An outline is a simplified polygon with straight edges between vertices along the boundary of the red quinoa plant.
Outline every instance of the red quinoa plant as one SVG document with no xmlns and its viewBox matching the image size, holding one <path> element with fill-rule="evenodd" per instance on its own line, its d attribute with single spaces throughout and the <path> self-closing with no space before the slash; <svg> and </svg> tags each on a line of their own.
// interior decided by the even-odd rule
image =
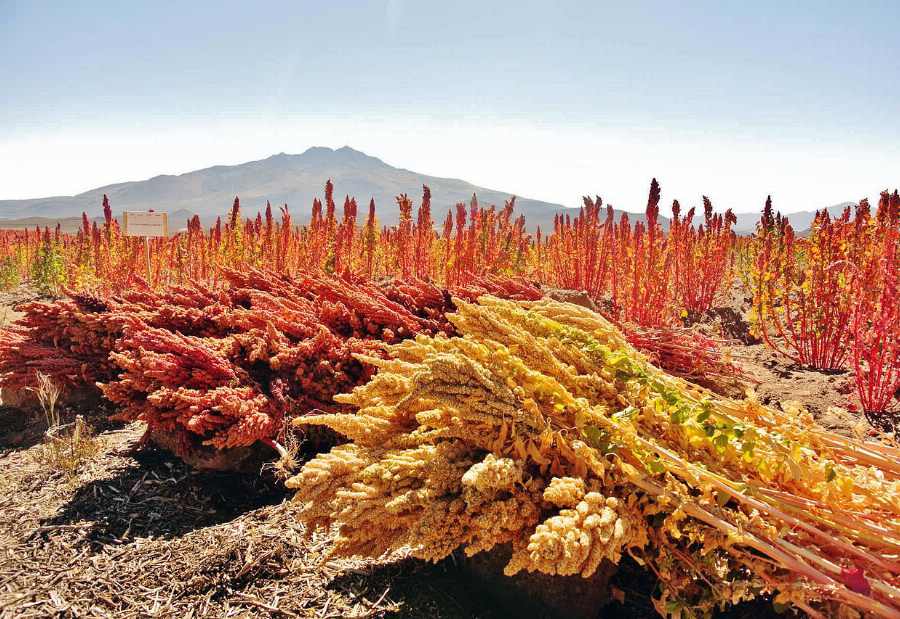
<svg viewBox="0 0 900 619">
<path fill-rule="evenodd" d="M 900 386 L 900 300 L 898 296 L 900 280 L 900 252 L 897 247 L 900 242 L 900 194 L 896 191 L 892 194 L 882 193 L 876 218 L 869 222 L 874 250 L 865 256 L 855 286 L 857 294 L 851 323 L 853 336 L 852 357 L 858 395 L 864 412 L 877 423 L 893 426 L 893 419 L 888 419 L 894 412 Z"/>
<path fill-rule="evenodd" d="M 755 327 L 769 346 L 797 362 L 817 369 L 834 370 L 846 369 L 850 360 L 860 402 L 865 413 L 879 424 L 894 407 L 900 382 L 900 311 L 897 298 L 900 261 L 898 250 L 900 194 L 882 193 L 876 215 L 872 217 L 868 201 L 863 199 L 852 209 L 847 207 L 839 217 L 833 218 L 824 210 L 816 214 L 808 238 L 798 238 L 787 219 L 774 212 L 769 199 L 752 242 Z"/>
<path fill-rule="evenodd" d="M 779 214 L 774 215 L 770 197 L 766 203 L 757 231 L 753 316 L 756 329 L 769 346 L 798 363 L 822 370 L 836 370 L 844 367 L 849 350 L 850 332 L 847 328 L 852 310 L 854 265 L 850 258 L 852 229 L 849 208 L 834 221 L 824 209 L 815 216 L 808 238 L 798 238 L 788 220 Z"/>
<path fill-rule="evenodd" d="M 682 309 L 690 315 L 697 316 L 710 309 L 723 287 L 729 284 L 733 272 L 735 235 L 731 228 L 737 219 L 729 208 L 724 214 L 715 214 L 710 199 L 703 195 L 704 213 L 704 222 L 695 228 L 692 224 L 695 209 L 691 208 L 683 218 L 679 218 L 680 206 L 676 200 L 672 208 L 673 215 L 669 234 L 674 253 L 675 287 Z"/>
<path fill-rule="evenodd" d="M 673 217 L 669 231 L 665 232 L 659 213 L 660 185 L 652 179 L 644 220 L 632 223 L 626 212 L 615 222 L 613 208 L 607 204 L 605 217 L 601 217 L 602 200 L 585 197 L 583 206 L 575 218 L 562 214 L 555 216 L 553 232 L 545 238 L 538 236 L 535 245 L 536 272 L 540 280 L 565 288 L 584 291 L 593 298 L 608 298 L 614 317 L 650 327 L 670 326 L 680 310 L 700 314 L 710 308 L 718 295 L 731 278 L 735 236 L 731 229 L 735 219 L 732 213 L 714 214 L 711 202 L 704 197 L 705 221 L 697 227 L 693 223 L 693 209 L 682 219 L 678 201 L 673 203 Z"/>
</svg>

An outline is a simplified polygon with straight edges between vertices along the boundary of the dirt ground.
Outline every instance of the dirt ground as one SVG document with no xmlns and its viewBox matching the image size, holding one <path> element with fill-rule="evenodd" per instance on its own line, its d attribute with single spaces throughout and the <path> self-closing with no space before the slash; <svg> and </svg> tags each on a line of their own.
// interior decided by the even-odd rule
<svg viewBox="0 0 900 619">
<path fill-rule="evenodd" d="M 528 601 L 524 611 L 517 589 L 473 574 L 457 556 L 433 566 L 402 555 L 373 560 L 326 560 L 331 536 L 318 535 L 309 540 L 294 516 L 290 497 L 267 475 L 199 472 L 140 440 L 145 430 L 139 424 L 117 425 L 104 421 L 106 410 L 82 411 L 96 428 L 99 453 L 72 475 L 41 462 L 42 419 L 0 406 L 0 617 L 433 617 L 437 618 L 547 616 L 550 612 Z M 868 432 L 864 419 L 834 407 L 846 406 L 854 391 L 850 374 L 827 374 L 799 368 L 740 335 L 742 299 L 736 298 L 730 308 L 717 309 L 711 329 L 722 323 L 727 336 L 746 341 L 730 347 L 735 362 L 750 381 L 763 402 L 775 405 L 788 399 L 802 401 L 822 424 L 845 433 Z M 655 616 L 650 599 L 655 584 L 648 575 L 626 561 L 610 584 L 625 595 L 625 603 L 613 602 L 596 616 L 638 618 Z M 762 618 L 774 615 L 770 607 L 763 603 L 734 610 L 728 616 Z M 0 318 L 15 317 L 10 308 L 28 292 L 0 297 Z"/>
<path fill-rule="evenodd" d="M 448 566 L 430 566 L 399 556 L 379 561 L 324 561 L 330 538 L 323 535 L 306 540 L 285 494 L 259 476 L 197 472 L 160 451 L 138 445 L 144 429 L 134 424 L 100 432 L 101 452 L 71 479 L 61 472 L 49 470 L 34 458 L 37 445 L 9 449 L 0 457 L 0 607 L 1 617 L 245 617 L 249 616 L 296 617 L 446 617 L 493 616 L 488 609 L 474 608 L 461 583 L 447 576 Z"/>
<path fill-rule="evenodd" d="M 778 406 L 781 402 L 795 401 L 807 408 L 821 425 L 833 431 L 847 435 L 864 435 L 873 430 L 861 415 L 847 412 L 857 401 L 852 371 L 838 371 L 826 372 L 803 367 L 770 349 L 751 333 L 749 318 L 752 300 L 737 283 L 730 292 L 725 304 L 709 311 L 703 319 L 703 328 L 710 330 L 715 335 L 731 342 L 728 349 L 744 380 L 763 404 Z"/>
</svg>

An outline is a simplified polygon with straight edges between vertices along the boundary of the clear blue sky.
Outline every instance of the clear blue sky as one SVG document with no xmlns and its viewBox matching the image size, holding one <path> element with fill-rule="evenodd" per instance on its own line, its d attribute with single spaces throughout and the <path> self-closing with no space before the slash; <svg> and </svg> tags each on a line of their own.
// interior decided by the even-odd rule
<svg viewBox="0 0 900 619">
<path fill-rule="evenodd" d="M 599 193 L 626 208 L 637 208 L 651 176 L 659 177 L 666 195 L 691 203 L 710 192 L 718 205 L 755 209 L 770 191 L 786 211 L 858 198 L 900 181 L 900 2 L 825 3 L 821 2 L 562 2 L 555 8 L 548 2 L 264 2 L 14 2 L 0 0 L 0 199 L 74 193 L 105 183 L 260 158 L 279 151 L 300 152 L 311 145 L 354 146 L 403 167 L 575 205 L 583 193 Z"/>
</svg>

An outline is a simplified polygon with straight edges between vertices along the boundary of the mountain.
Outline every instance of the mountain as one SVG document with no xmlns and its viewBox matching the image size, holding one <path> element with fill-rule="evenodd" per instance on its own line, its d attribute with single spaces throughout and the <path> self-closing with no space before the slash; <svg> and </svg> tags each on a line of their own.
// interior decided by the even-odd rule
<svg viewBox="0 0 900 619">
<path fill-rule="evenodd" d="M 808 232 L 817 211 L 814 210 L 810 211 L 802 211 L 788 214 L 786 215 L 796 233 Z M 736 214 L 737 221 L 733 229 L 739 234 L 749 234 L 755 232 L 757 222 L 759 221 L 761 213 L 754 213 L 742 213 Z M 852 202 L 843 202 L 826 208 L 832 218 L 840 216 L 846 207 L 856 205 Z"/>
<path fill-rule="evenodd" d="M 82 211 L 93 219 L 100 219 L 103 194 L 107 194 L 115 214 L 125 210 L 164 210 L 170 212 L 170 230 L 177 231 L 195 213 L 206 225 L 227 214 L 234 197 L 239 195 L 245 216 L 253 216 L 269 200 L 275 208 L 287 202 L 295 222 L 308 222 L 313 197 L 323 197 L 325 180 L 333 179 L 339 209 L 346 194 L 357 198 L 361 216 L 365 215 L 369 199 L 375 199 L 379 221 L 384 224 L 397 223 L 398 211 L 395 196 L 405 192 L 418 204 L 424 184 L 432 191 L 432 215 L 438 226 L 456 202 L 468 202 L 475 193 L 481 203 L 501 206 L 514 193 L 476 186 L 463 180 L 430 176 L 391 166 L 379 159 L 346 146 L 341 148 L 314 147 L 296 155 L 281 153 L 264 159 L 231 166 L 215 166 L 178 175 L 162 175 L 141 181 L 119 183 L 93 189 L 77 195 L 18 200 L 0 200 L 0 228 L 18 228 L 60 224 L 63 230 L 70 232 L 80 228 Z M 516 214 L 525 214 L 529 230 L 534 231 L 539 225 L 544 232 L 551 228 L 555 214 L 565 212 L 577 215 L 577 210 L 558 204 L 518 197 L 516 201 Z M 760 213 L 739 213 L 735 230 L 740 234 L 753 233 Z M 808 229 L 816 211 L 805 211 L 788 215 L 795 230 L 800 232 Z M 838 215 L 849 202 L 827 207 L 831 215 Z M 643 214 L 628 213 L 632 221 L 644 220 Z M 666 229 L 670 220 L 662 215 L 659 220 Z"/>
<path fill-rule="evenodd" d="M 91 217 L 99 215 L 103 194 L 107 194 L 115 214 L 125 210 L 164 210 L 170 212 L 170 228 L 177 231 L 190 214 L 197 213 L 206 224 L 228 211 L 235 196 L 239 196 L 245 215 L 255 214 L 269 200 L 275 208 L 284 203 L 288 204 L 295 221 L 308 222 L 313 197 L 322 197 L 326 180 L 331 178 L 335 186 L 335 199 L 340 210 L 345 195 L 356 197 L 363 217 L 371 197 L 375 199 L 379 221 L 384 224 L 394 224 L 399 216 L 395 196 L 406 192 L 418 205 L 424 184 L 431 188 L 433 217 L 440 225 L 449 209 L 458 202 L 468 202 L 474 193 L 482 204 L 495 204 L 500 208 L 514 193 L 479 187 L 462 180 L 430 176 L 391 166 L 376 158 L 346 146 L 335 150 L 324 147 L 314 147 L 298 155 L 281 153 L 262 160 L 231 166 L 217 166 L 177 175 L 161 175 L 142 181 L 119 183 L 93 189 L 77 195 L 20 200 L 0 200 L 0 218 L 19 221 L 23 218 L 47 218 L 54 226 L 57 219 L 79 218 L 84 211 Z M 550 227 L 557 212 L 570 210 L 561 205 L 520 197 L 516 201 L 516 212 L 525 214 L 529 229 Z M 12 227 L 13 222 L 0 220 L 0 227 Z"/>
</svg>

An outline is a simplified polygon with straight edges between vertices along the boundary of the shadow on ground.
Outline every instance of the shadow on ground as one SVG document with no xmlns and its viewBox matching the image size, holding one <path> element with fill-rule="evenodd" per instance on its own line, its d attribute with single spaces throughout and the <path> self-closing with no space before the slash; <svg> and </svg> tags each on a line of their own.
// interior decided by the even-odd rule
<svg viewBox="0 0 900 619">
<path fill-rule="evenodd" d="M 28 449 L 41 441 L 45 427 L 43 421 L 38 419 L 37 415 L 9 406 L 0 405 L 0 455 L 12 451 Z"/>
<path fill-rule="evenodd" d="M 386 598 L 400 607 L 384 616 L 396 619 L 459 618 L 499 619 L 509 617 L 528 617 L 538 619 L 605 619 L 652 619 L 660 617 L 653 606 L 652 597 L 659 594 L 656 578 L 629 557 L 624 557 L 617 571 L 595 579 L 572 583 L 577 577 L 554 577 L 538 574 L 520 574 L 512 579 L 501 575 L 509 553 L 503 547 L 468 560 L 459 553 L 436 564 L 409 558 L 361 569 L 345 570 L 330 581 L 328 588 L 350 596 L 372 600 L 389 587 Z M 784 619 L 795 614 L 778 614 L 767 598 L 740 604 L 715 616 L 723 619 Z M 624 602 L 608 599 L 612 587 L 624 593 Z M 604 587 L 604 592 L 589 592 L 592 586 Z M 565 600 L 567 594 L 570 607 L 553 602 Z M 609 589 L 603 584 L 610 574 Z"/>
<path fill-rule="evenodd" d="M 639 566 L 632 558 L 627 556 L 622 559 L 617 572 L 611 580 L 610 585 L 624 593 L 624 602 L 613 600 L 598 617 L 614 617 L 618 619 L 647 619 L 660 616 L 653 607 L 653 600 L 659 593 L 658 583 L 652 572 Z M 736 605 L 723 612 L 716 613 L 717 619 L 786 619 L 794 614 L 779 614 L 775 610 L 769 598 L 761 598 L 752 602 L 747 602 Z"/>
<path fill-rule="evenodd" d="M 153 448 L 136 449 L 126 461 L 126 465 L 104 476 L 83 484 L 54 516 L 43 521 L 41 531 L 87 521 L 93 524 L 84 539 L 96 544 L 125 543 L 139 537 L 174 538 L 194 530 L 229 521 L 250 510 L 280 502 L 286 494 L 280 485 L 257 474 L 206 472 L 193 470 L 166 452 Z"/>
<path fill-rule="evenodd" d="M 38 407 L 30 404 L 26 409 L 19 406 L 0 405 L 0 455 L 14 451 L 26 450 L 42 442 L 47 425 L 44 415 Z M 58 407 L 61 423 L 73 422 L 76 416 L 81 414 L 96 434 L 123 427 L 124 423 L 111 420 L 111 405 L 98 397 L 71 405 L 63 405 Z"/>
<path fill-rule="evenodd" d="M 385 599 L 393 603 L 398 610 L 388 611 L 384 616 L 396 619 L 429 619 L 436 616 L 445 619 L 496 619 L 513 616 L 512 609 L 504 607 L 500 600 L 486 593 L 482 587 L 474 586 L 467 573 L 451 559 L 434 564 L 411 558 L 407 558 L 394 562 L 380 564 L 364 569 L 353 569 L 347 570 L 334 577 L 328 585 L 328 589 L 348 595 L 377 601 L 384 593 Z M 529 614 L 531 618 L 539 614 Z"/>
</svg>

